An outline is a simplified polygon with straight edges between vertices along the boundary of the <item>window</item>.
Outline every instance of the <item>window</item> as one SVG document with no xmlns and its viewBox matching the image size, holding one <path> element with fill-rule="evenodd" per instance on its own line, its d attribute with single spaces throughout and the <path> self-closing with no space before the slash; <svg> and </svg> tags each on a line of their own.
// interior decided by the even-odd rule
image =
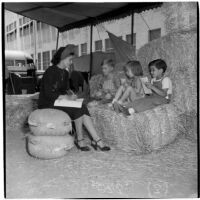
<svg viewBox="0 0 200 200">
<path fill-rule="evenodd" d="M 24 16 L 23 18 L 23 24 L 27 23 L 26 22 L 26 18 Z"/>
<path fill-rule="evenodd" d="M 37 31 L 40 31 L 40 26 L 41 28 L 40 24 L 41 23 L 37 21 Z"/>
<path fill-rule="evenodd" d="M 19 25 L 22 26 L 22 22 L 23 18 L 20 18 L 19 21 Z"/>
<path fill-rule="evenodd" d="M 95 41 L 95 51 L 102 51 L 102 40 L 97 40 L 99 41 Z"/>
<path fill-rule="evenodd" d="M 25 60 L 15 60 L 15 65 L 17 66 L 21 66 L 19 65 L 24 66 L 25 66 Z"/>
<path fill-rule="evenodd" d="M 81 44 L 81 55 L 86 55 L 87 53 L 87 43 L 83 43 L 85 44 Z"/>
<path fill-rule="evenodd" d="M 50 63 L 50 52 L 48 51 L 44 52 L 43 53 L 43 70 L 45 70 L 49 67 Z"/>
<path fill-rule="evenodd" d="M 113 47 L 111 42 L 110 39 L 105 39 L 105 49 L 107 52 L 112 51 L 113 51 Z"/>
<path fill-rule="evenodd" d="M 77 44 L 75 47 L 75 52 L 74 52 L 76 56 L 79 56 L 79 46 Z"/>
<path fill-rule="evenodd" d="M 31 22 L 30 25 L 30 34 L 33 34 L 33 22 Z"/>
<path fill-rule="evenodd" d="M 38 70 L 41 70 L 41 53 L 38 53 Z"/>
<path fill-rule="evenodd" d="M 14 28 L 16 28 L 16 20 L 14 23 Z"/>
<path fill-rule="evenodd" d="M 23 30 L 24 29 L 20 28 L 20 37 L 24 36 L 23 35 Z"/>
<path fill-rule="evenodd" d="M 160 28 L 158 29 L 149 30 L 149 41 L 152 41 L 153 40 L 161 37 L 161 29 Z"/>
<path fill-rule="evenodd" d="M 5 65 L 8 66 L 14 66 L 14 60 L 5 60 Z"/>
</svg>

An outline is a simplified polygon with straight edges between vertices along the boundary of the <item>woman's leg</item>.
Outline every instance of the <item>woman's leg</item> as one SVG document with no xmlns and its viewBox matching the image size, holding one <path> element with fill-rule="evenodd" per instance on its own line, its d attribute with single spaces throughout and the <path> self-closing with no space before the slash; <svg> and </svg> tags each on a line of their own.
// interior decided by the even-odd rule
<svg viewBox="0 0 200 200">
<path fill-rule="evenodd" d="M 83 130 L 82 132 L 83 128 L 83 116 L 79 118 L 75 120 L 74 119 L 75 125 L 77 136 L 78 143 L 80 147 L 85 146 L 83 140 Z"/>
<path fill-rule="evenodd" d="M 83 118 L 83 123 L 91 135 L 93 139 L 93 140 L 98 141 L 100 138 L 97 133 L 96 129 L 95 129 L 92 121 L 90 117 L 86 115 L 84 115 Z M 100 141 L 99 140 L 98 145 L 102 147 L 104 146 L 102 141 Z"/>
</svg>

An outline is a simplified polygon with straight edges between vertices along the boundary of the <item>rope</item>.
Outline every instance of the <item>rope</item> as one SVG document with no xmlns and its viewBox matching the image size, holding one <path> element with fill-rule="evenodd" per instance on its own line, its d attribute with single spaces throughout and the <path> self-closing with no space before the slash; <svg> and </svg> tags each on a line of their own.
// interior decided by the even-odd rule
<svg viewBox="0 0 200 200">
<path fill-rule="evenodd" d="M 139 13 L 142 19 L 148 28 L 150 30 L 151 30 L 146 21 L 142 15 L 143 14 Z"/>
</svg>

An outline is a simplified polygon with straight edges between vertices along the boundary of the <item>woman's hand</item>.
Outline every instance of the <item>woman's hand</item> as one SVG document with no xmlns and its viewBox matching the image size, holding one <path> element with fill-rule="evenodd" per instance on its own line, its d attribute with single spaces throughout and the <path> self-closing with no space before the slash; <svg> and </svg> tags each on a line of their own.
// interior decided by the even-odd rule
<svg viewBox="0 0 200 200">
<path fill-rule="evenodd" d="M 60 95 L 58 98 L 58 100 L 67 99 L 67 95 Z"/>
<path fill-rule="evenodd" d="M 70 96 L 70 100 L 74 100 L 74 102 L 77 98 L 77 95 L 74 94 Z"/>
</svg>

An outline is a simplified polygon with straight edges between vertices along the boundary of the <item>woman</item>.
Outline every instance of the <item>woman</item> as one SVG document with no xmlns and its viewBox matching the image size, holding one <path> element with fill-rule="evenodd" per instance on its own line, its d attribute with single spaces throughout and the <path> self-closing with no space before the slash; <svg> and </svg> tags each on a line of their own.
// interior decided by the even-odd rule
<svg viewBox="0 0 200 200">
<path fill-rule="evenodd" d="M 39 109 L 46 108 L 52 108 L 61 110 L 67 113 L 75 123 L 75 126 L 77 135 L 77 139 L 75 142 L 77 148 L 83 151 L 88 151 L 91 149 L 87 146 L 85 146 L 83 136 L 83 124 L 87 128 L 93 139 L 91 144 L 95 150 L 99 149 L 103 151 L 107 151 L 110 150 L 110 147 L 105 146 L 100 138 L 97 133 L 94 127 L 88 111 L 87 107 L 83 104 L 81 108 L 66 107 L 60 107 L 54 106 L 55 99 L 67 99 L 74 100 L 78 97 L 75 95 L 67 95 L 67 90 L 69 90 L 69 72 L 65 69 L 68 69 L 72 63 L 72 59 L 74 55 L 74 45 L 68 45 L 65 47 L 61 47 L 55 54 L 52 60 L 53 66 L 50 66 L 45 72 L 42 79 L 40 92 L 39 99 Z"/>
</svg>

